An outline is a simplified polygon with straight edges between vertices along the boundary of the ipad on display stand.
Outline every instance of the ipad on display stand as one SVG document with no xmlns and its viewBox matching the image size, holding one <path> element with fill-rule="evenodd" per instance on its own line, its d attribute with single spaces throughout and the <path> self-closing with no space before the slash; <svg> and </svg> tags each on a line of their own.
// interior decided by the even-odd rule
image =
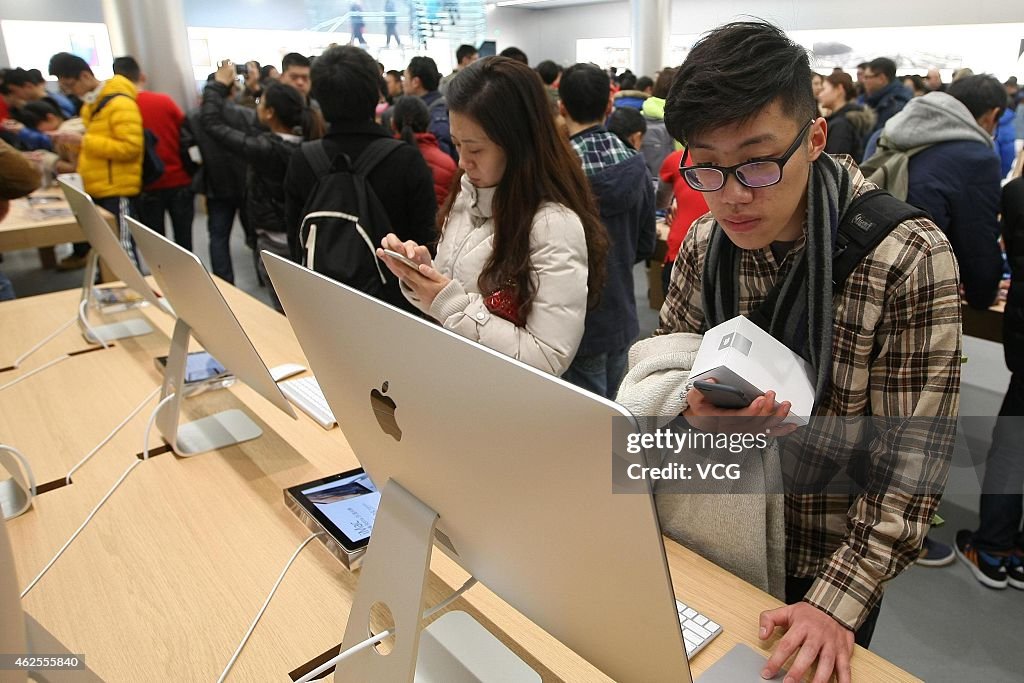
<svg viewBox="0 0 1024 683">
<path fill-rule="evenodd" d="M 100 257 L 121 282 L 136 293 L 144 301 L 174 317 L 174 312 L 166 301 L 157 296 L 121 246 L 117 237 L 101 214 L 91 198 L 71 176 L 59 176 L 57 180 L 91 248 L 85 271 L 79 307 L 79 324 L 86 339 L 94 343 L 103 343 L 123 338 L 144 335 L 153 331 L 151 325 L 142 317 L 131 318 L 96 326 L 88 323 L 88 309 L 94 306 L 96 293 L 95 284 Z"/>
<path fill-rule="evenodd" d="M 620 406 L 267 252 L 262 257 L 298 340 L 349 445 L 382 494 L 342 644 L 343 652 L 366 638 L 371 605 L 380 601 L 391 608 L 397 635 L 391 654 L 381 658 L 371 646 L 337 663 L 337 675 L 349 680 L 408 680 L 419 679 L 433 641 L 443 641 L 454 648 L 449 663 L 463 655 L 478 662 L 481 643 L 499 642 L 469 616 L 455 611 L 432 623 L 419 637 L 425 579 L 433 543 L 504 600 L 615 680 L 690 682 L 690 673 L 653 497 L 646 481 L 630 485 L 635 493 L 613 493 L 613 426 L 635 429 L 633 418 Z M 501 680 L 537 680 L 536 674 L 518 659 L 522 675 Z M 433 630 L 452 614 L 451 632 L 431 638 Z M 628 463 L 644 456 L 621 455 Z M 457 680 L 445 675 L 430 680 Z"/>
<path fill-rule="evenodd" d="M 156 424 L 162 436 L 180 456 L 188 456 L 228 446 L 259 437 L 263 430 L 240 409 L 227 410 L 184 424 L 179 424 L 189 340 L 193 337 L 232 373 L 285 413 L 297 420 L 296 413 L 281 391 L 208 272 L 197 256 L 131 218 L 126 218 L 129 228 L 158 285 L 178 315 L 174 330 L 161 392 L 161 401 L 171 394 L 175 395 L 159 414 Z"/>
</svg>

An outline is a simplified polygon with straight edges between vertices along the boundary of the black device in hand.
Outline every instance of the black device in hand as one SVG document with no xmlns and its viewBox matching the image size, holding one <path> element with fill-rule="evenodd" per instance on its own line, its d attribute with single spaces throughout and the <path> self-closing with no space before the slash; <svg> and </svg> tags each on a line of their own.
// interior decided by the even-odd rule
<svg viewBox="0 0 1024 683">
<path fill-rule="evenodd" d="M 747 408 L 757 396 L 748 394 L 735 387 L 721 383 L 698 380 L 693 382 L 693 386 L 701 392 L 713 405 L 723 408 Z"/>
</svg>

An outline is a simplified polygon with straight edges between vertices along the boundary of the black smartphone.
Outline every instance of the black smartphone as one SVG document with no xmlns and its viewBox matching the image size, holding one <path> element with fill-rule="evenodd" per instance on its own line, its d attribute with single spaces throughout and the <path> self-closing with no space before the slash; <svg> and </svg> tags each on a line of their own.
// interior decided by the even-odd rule
<svg viewBox="0 0 1024 683">
<path fill-rule="evenodd" d="M 237 75 L 246 76 L 248 72 L 247 64 L 243 63 L 239 64 L 240 63 L 235 63 L 235 69 Z"/>
<path fill-rule="evenodd" d="M 697 389 L 714 405 L 718 407 L 735 409 L 748 407 L 757 396 L 747 394 L 743 391 L 735 387 L 721 383 L 698 380 L 693 382 L 693 386 Z"/>
</svg>

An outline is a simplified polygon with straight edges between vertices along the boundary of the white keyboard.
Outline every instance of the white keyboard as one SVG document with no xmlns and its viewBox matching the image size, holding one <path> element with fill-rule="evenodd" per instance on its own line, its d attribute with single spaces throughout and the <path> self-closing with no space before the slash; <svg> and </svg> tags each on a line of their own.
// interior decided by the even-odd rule
<svg viewBox="0 0 1024 683">
<path fill-rule="evenodd" d="M 281 382 L 278 385 L 287 398 L 324 428 L 329 430 L 337 423 L 317 381 L 314 376 L 310 376 Z"/>
<path fill-rule="evenodd" d="M 686 652 L 688 661 L 707 644 L 722 632 L 721 626 L 700 613 L 677 600 L 676 603 L 680 624 L 684 638 Z"/>
</svg>

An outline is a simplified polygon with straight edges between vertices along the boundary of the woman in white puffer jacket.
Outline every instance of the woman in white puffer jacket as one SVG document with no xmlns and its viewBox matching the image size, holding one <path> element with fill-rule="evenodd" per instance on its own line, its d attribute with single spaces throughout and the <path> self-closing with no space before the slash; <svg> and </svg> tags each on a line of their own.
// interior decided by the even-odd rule
<svg viewBox="0 0 1024 683">
<path fill-rule="evenodd" d="M 587 310 L 602 289 L 608 240 L 578 159 L 556 129 L 541 82 L 531 69 L 510 59 L 498 57 L 481 60 L 461 71 L 448 87 L 452 136 L 460 154 L 461 177 L 440 214 L 441 236 L 434 261 L 426 247 L 388 235 L 381 246 L 405 254 L 419 265 L 415 270 L 378 250 L 411 302 L 448 329 L 551 374 L 561 375 L 572 361 L 583 334 Z"/>
</svg>

